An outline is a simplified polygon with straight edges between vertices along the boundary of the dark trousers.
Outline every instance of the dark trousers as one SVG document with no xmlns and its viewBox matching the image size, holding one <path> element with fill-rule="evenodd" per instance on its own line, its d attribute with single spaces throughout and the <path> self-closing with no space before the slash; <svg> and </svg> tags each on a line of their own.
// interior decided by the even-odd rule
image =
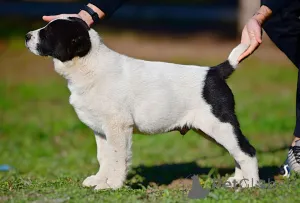
<svg viewBox="0 0 300 203">
<path fill-rule="evenodd" d="M 264 26 L 265 31 L 271 39 L 281 51 L 285 53 L 286 55 L 293 63 L 298 69 L 298 75 L 296 103 L 296 123 L 294 133 L 295 136 L 300 138 L 300 78 L 300 17 L 300 0 L 294 0 L 291 4 L 286 7 L 281 9 L 279 12 L 274 14 L 268 21 Z"/>
</svg>

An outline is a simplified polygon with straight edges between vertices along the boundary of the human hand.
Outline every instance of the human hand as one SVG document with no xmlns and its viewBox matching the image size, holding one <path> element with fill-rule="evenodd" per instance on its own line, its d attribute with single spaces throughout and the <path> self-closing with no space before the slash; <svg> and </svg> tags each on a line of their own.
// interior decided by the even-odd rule
<svg viewBox="0 0 300 203">
<path fill-rule="evenodd" d="M 238 61 L 240 62 L 250 55 L 259 47 L 262 42 L 262 25 L 272 14 L 272 10 L 270 10 L 267 6 L 263 5 L 264 6 L 261 6 L 257 13 L 248 21 L 243 30 L 241 38 L 241 43 L 249 45 L 249 48 L 239 57 Z"/>
<path fill-rule="evenodd" d="M 43 20 L 47 22 L 49 22 L 56 19 L 60 18 L 75 17 L 80 18 L 86 22 L 88 26 L 91 26 L 93 22 L 92 18 L 87 12 L 86 14 L 82 12 L 81 10 L 79 14 L 64 14 L 48 16 L 43 16 Z"/>
<path fill-rule="evenodd" d="M 92 17 L 86 11 L 82 10 L 77 14 L 64 14 L 48 16 L 43 16 L 43 20 L 47 22 L 49 22 L 55 19 L 65 17 L 63 18 L 70 17 L 75 17 L 80 18 L 86 22 L 88 26 L 90 26 L 94 23 Z M 91 8 L 98 14 L 99 18 L 103 18 L 105 14 L 98 8 L 92 4 L 88 4 L 88 6 Z"/>
<path fill-rule="evenodd" d="M 242 44 L 246 44 L 249 45 L 249 48 L 240 56 L 238 60 L 239 62 L 241 61 L 250 55 L 259 47 L 262 42 L 262 29 L 261 24 L 257 19 L 253 18 L 251 18 L 245 26 L 242 32 L 241 41 Z"/>
</svg>

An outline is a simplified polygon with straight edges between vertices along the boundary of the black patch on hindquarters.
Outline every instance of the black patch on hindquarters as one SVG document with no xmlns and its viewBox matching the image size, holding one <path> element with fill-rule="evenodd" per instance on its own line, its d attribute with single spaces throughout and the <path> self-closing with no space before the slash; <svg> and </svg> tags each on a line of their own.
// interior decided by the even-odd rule
<svg viewBox="0 0 300 203">
<path fill-rule="evenodd" d="M 227 84 L 225 80 L 229 75 L 230 70 L 221 70 L 223 65 L 218 65 L 220 66 L 213 67 L 209 69 L 206 77 L 203 92 L 203 96 L 205 100 L 212 108 L 212 112 L 221 122 L 225 123 L 229 123 L 233 126 L 236 137 L 239 145 L 242 151 L 247 154 L 251 157 L 254 157 L 256 153 L 255 148 L 252 146 L 241 132 L 239 123 L 235 114 L 235 104 L 234 97 L 231 90 Z"/>
<path fill-rule="evenodd" d="M 88 54 L 91 48 L 91 41 L 88 32 L 89 28 L 86 23 L 82 20 L 78 18 L 71 17 L 67 19 L 61 19 L 55 20 L 47 25 L 47 26 L 39 31 L 39 42 L 37 45 L 37 49 L 40 55 L 45 56 L 50 56 L 64 62 L 71 60 L 75 57 L 83 57 Z"/>
</svg>

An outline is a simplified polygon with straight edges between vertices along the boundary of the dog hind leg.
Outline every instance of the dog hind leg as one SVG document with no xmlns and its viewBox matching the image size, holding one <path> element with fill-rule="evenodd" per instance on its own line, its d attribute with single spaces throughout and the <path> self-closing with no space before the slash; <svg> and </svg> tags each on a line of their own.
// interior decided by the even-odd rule
<svg viewBox="0 0 300 203">
<path fill-rule="evenodd" d="M 235 162 L 235 172 L 233 176 L 228 179 L 228 182 L 232 183 L 233 185 L 234 181 L 239 181 L 239 182 L 243 180 L 243 174 L 240 166 L 237 162 L 236 160 Z M 216 141 L 216 140 L 211 137 L 207 135 L 202 131 L 198 129 L 194 129 L 196 132 L 207 140 L 212 142 L 223 148 L 224 148 L 224 146 L 217 142 Z"/>
<path fill-rule="evenodd" d="M 195 121 L 196 126 L 209 136 L 210 136 L 217 142 L 227 149 L 234 158 L 237 164 L 235 178 L 240 178 L 241 174 L 245 180 L 241 185 L 245 187 L 249 186 L 250 187 L 256 185 L 259 180 L 258 173 L 258 168 L 255 149 L 248 141 L 242 133 L 238 120 L 235 114 L 235 104 L 234 97 L 231 90 L 224 79 L 225 78 L 220 77 L 220 69 L 213 68 L 208 70 L 206 78 L 204 82 L 203 91 L 201 95 L 205 103 L 201 107 L 199 111 L 198 117 Z"/>
<path fill-rule="evenodd" d="M 209 124 L 207 123 L 203 123 L 201 129 L 204 133 L 210 136 L 218 143 L 228 150 L 229 152 L 234 158 L 236 162 L 236 169 L 234 177 L 230 178 L 229 181 L 233 183 L 234 181 L 243 187 L 251 187 L 256 185 L 259 181 L 257 160 L 255 154 L 255 150 L 248 142 L 245 137 L 241 134 L 237 134 L 233 126 L 229 123 L 225 123 L 218 121 L 216 117 L 213 122 Z M 241 141 L 244 142 L 241 147 Z"/>
</svg>

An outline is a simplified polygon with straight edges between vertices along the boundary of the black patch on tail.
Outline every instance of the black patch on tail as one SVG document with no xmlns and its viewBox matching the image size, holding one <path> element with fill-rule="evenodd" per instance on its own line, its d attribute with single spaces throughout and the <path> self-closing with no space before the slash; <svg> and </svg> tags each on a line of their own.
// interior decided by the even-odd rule
<svg viewBox="0 0 300 203">
<path fill-rule="evenodd" d="M 233 126 L 238 143 L 242 151 L 247 154 L 251 157 L 255 156 L 256 152 L 253 146 L 252 147 L 241 131 L 239 123 L 235 114 L 235 104 L 234 97 L 231 90 L 227 84 L 225 80 L 235 70 L 231 66 L 228 61 L 210 69 L 207 74 L 203 91 L 203 96 L 205 100 L 212 108 L 212 112 L 221 122 L 225 123 L 229 123 Z"/>
<path fill-rule="evenodd" d="M 226 60 L 226 61 L 216 66 L 212 67 L 212 69 L 216 69 L 216 74 L 218 74 L 220 78 L 226 79 L 233 73 L 235 69 L 232 66 L 228 60 Z"/>
</svg>

